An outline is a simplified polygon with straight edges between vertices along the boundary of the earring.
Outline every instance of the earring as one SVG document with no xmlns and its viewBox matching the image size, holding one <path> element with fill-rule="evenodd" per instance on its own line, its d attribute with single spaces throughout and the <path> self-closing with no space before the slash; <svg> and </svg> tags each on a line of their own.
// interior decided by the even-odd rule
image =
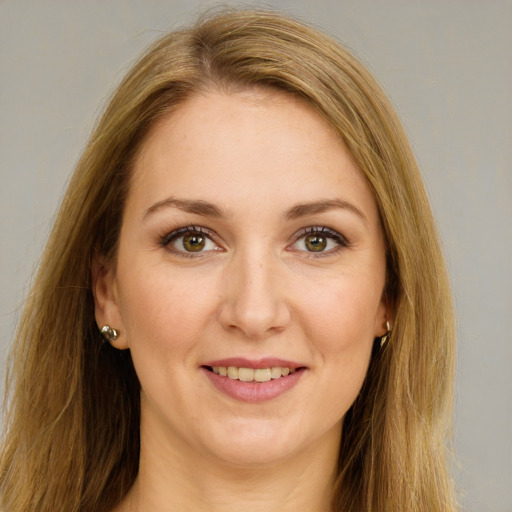
<svg viewBox="0 0 512 512">
<path fill-rule="evenodd" d="M 119 331 L 113 328 L 108 325 L 104 325 L 101 329 L 100 331 L 104 339 L 104 343 L 110 343 L 114 341 L 118 338 L 119 334 Z"/>
<path fill-rule="evenodd" d="M 385 343 L 386 343 L 392 332 L 390 326 L 389 321 L 386 321 L 386 326 L 387 330 L 386 334 L 381 337 L 380 340 L 380 347 L 382 348 Z"/>
</svg>

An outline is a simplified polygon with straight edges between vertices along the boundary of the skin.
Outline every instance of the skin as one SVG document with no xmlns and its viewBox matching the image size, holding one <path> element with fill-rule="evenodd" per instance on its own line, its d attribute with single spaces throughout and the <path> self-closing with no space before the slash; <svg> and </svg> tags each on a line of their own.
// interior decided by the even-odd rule
<svg viewBox="0 0 512 512">
<path fill-rule="evenodd" d="M 229 94 L 213 92 L 192 97 L 153 127 L 138 156 L 125 210 L 115 266 L 96 262 L 93 276 L 97 325 L 110 324 L 121 332 L 114 344 L 118 349 L 130 349 L 141 384 L 141 459 L 138 480 L 118 510 L 271 511 L 329 511 L 343 417 L 357 396 L 366 373 L 374 339 L 386 332 L 387 309 L 382 297 L 385 280 L 385 247 L 376 203 L 363 175 L 332 128 L 303 102 L 278 92 L 251 90 Z M 204 362 L 240 356 L 253 360 L 274 357 L 294 361 L 306 368 L 294 387 L 274 399 L 258 403 L 241 402 L 219 391 L 205 374 Z M 169 236 L 175 229 L 200 225 L 206 232 L 204 249 L 188 253 L 182 238 Z M 304 229 L 327 227 L 342 237 L 322 239 L 328 244 L 318 252 L 311 252 Z M 183 203 L 164 202 L 170 198 L 212 203 L 224 215 L 213 216 L 211 211 L 183 211 Z M 296 209 L 297 205 L 318 202 L 323 207 Z"/>
</svg>

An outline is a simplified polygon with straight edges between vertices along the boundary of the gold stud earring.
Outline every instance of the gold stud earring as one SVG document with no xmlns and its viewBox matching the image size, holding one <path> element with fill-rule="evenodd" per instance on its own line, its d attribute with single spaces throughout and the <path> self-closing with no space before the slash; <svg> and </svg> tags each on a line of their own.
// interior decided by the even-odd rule
<svg viewBox="0 0 512 512">
<path fill-rule="evenodd" d="M 119 334 L 119 331 L 113 328 L 108 325 L 104 325 L 101 329 L 100 331 L 104 339 L 105 344 L 106 342 L 110 343 L 114 341 L 118 338 Z"/>
<path fill-rule="evenodd" d="M 384 347 L 383 346 L 387 341 L 391 334 L 392 333 L 389 321 L 386 321 L 386 327 L 387 331 L 385 335 L 383 335 L 380 339 L 380 347 Z"/>
</svg>

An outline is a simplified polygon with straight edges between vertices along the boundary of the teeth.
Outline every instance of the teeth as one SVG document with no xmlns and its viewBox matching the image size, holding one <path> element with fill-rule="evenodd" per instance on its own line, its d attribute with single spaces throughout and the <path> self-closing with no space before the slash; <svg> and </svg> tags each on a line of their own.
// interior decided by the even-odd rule
<svg viewBox="0 0 512 512">
<path fill-rule="evenodd" d="M 254 369 L 248 368 L 239 368 L 238 371 L 238 380 L 245 382 L 250 382 L 254 381 L 254 373 L 255 375 Z"/>
<path fill-rule="evenodd" d="M 288 375 L 295 372 L 295 369 L 291 369 L 287 367 L 282 367 L 260 368 L 256 369 L 230 366 L 228 367 L 216 366 L 212 368 L 213 373 L 230 378 L 230 379 L 239 380 L 245 382 L 267 382 L 273 379 L 277 379 Z"/>
<path fill-rule="evenodd" d="M 271 380 L 271 370 L 270 368 L 266 368 L 264 369 L 256 369 L 254 372 L 254 380 L 258 382 L 266 382 Z"/>
<path fill-rule="evenodd" d="M 272 379 L 276 379 L 281 377 L 281 372 L 282 368 L 278 367 L 272 367 L 271 370 L 271 377 Z"/>
</svg>

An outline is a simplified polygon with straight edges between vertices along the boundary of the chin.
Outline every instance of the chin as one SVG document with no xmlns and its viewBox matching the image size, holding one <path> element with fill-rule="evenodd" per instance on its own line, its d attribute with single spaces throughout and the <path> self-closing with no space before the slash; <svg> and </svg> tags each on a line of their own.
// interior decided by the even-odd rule
<svg viewBox="0 0 512 512">
<path fill-rule="evenodd" d="M 252 443 L 240 441 L 230 443 L 229 446 L 216 447 L 214 454 L 216 462 L 222 465 L 234 468 L 243 469 L 257 469 L 277 465 L 294 456 L 296 451 L 290 447 L 271 445 L 267 442 L 263 443 Z"/>
<path fill-rule="evenodd" d="M 209 440 L 210 444 L 207 449 L 213 454 L 216 460 L 228 466 L 240 468 L 254 469 L 269 466 L 278 465 L 309 451 L 318 443 L 326 440 L 326 437 L 332 437 L 338 443 L 342 429 L 337 427 L 333 430 L 334 436 L 330 436 L 331 432 L 320 432 L 315 436 L 309 435 L 304 423 L 298 420 L 283 425 L 282 422 L 268 421 L 236 421 L 229 430 L 224 427 L 222 432 L 213 432 Z"/>
</svg>

